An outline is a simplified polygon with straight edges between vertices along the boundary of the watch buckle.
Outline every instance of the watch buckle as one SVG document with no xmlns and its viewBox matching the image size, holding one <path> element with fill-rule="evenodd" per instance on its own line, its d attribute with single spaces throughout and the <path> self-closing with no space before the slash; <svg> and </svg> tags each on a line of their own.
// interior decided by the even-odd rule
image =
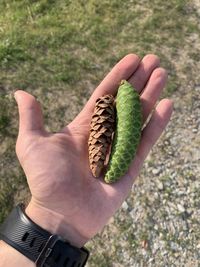
<svg viewBox="0 0 200 267">
<path fill-rule="evenodd" d="M 39 267 L 44 267 L 44 265 L 46 262 L 46 261 L 50 255 L 54 247 L 57 242 L 57 241 L 62 240 L 63 240 L 60 236 L 56 235 L 51 235 L 47 241 L 44 247 L 38 257 L 36 261 L 35 262 L 36 266 Z"/>
</svg>

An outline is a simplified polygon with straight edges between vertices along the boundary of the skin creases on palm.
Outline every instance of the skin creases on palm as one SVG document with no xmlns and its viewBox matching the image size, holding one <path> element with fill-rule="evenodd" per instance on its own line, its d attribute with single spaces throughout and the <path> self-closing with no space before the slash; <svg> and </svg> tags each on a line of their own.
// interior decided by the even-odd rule
<svg viewBox="0 0 200 267">
<path fill-rule="evenodd" d="M 110 158 L 108 165 L 106 174 L 104 179 L 106 183 L 112 183 L 116 181 L 127 172 L 130 165 L 136 153 L 139 142 L 140 141 L 142 124 L 142 118 L 141 105 L 139 95 L 137 91 L 126 81 L 122 81 L 117 93 L 116 102 L 116 129 L 112 146 Z"/>
</svg>

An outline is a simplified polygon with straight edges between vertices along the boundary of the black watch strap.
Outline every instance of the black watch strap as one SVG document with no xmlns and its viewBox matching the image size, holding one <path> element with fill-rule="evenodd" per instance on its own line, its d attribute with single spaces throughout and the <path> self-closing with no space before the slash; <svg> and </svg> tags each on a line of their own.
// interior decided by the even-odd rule
<svg viewBox="0 0 200 267">
<path fill-rule="evenodd" d="M 89 256 L 89 252 L 84 248 L 78 248 L 73 246 L 69 243 L 63 240 L 60 236 L 52 235 L 48 232 L 37 225 L 24 213 L 24 206 L 21 204 L 15 207 L 4 222 L 0 227 L 0 238 L 14 248 L 34 262 L 35 262 L 37 267 L 80 267 L 85 266 L 87 260 Z"/>
</svg>

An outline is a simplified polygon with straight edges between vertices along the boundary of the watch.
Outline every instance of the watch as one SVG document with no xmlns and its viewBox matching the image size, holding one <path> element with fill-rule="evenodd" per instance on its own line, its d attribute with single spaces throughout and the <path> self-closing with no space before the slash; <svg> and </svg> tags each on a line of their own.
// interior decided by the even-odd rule
<svg viewBox="0 0 200 267">
<path fill-rule="evenodd" d="M 79 248 L 72 245 L 68 242 L 57 235 L 53 235 L 36 224 L 24 213 L 24 204 L 18 204 L 12 211 L 0 227 L 0 238 L 35 263 L 37 267 L 83 267 L 86 263 L 89 256 L 89 252 L 85 247 Z"/>
</svg>

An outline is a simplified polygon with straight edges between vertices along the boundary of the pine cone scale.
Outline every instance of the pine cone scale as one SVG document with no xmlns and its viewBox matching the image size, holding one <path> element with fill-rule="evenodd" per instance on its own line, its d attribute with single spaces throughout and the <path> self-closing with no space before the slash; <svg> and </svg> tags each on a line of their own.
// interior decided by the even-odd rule
<svg viewBox="0 0 200 267">
<path fill-rule="evenodd" d="M 91 121 L 90 128 L 90 134 L 88 142 L 89 154 L 89 158 L 90 168 L 92 172 L 93 176 L 97 177 L 101 174 L 104 164 L 106 157 L 107 152 L 112 139 L 112 133 L 114 132 L 115 112 L 114 103 L 114 99 L 112 95 L 107 95 L 101 97 L 97 99 Z"/>
</svg>

